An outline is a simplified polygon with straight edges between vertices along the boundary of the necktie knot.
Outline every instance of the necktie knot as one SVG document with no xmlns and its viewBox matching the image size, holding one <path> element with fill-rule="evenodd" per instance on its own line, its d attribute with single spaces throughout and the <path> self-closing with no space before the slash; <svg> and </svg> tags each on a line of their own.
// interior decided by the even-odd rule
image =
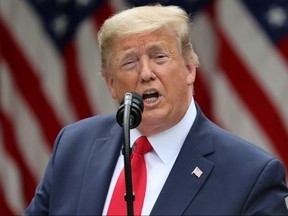
<svg viewBox="0 0 288 216">
<path fill-rule="evenodd" d="M 138 138 L 135 142 L 135 146 L 134 153 L 138 154 L 143 155 L 148 152 L 152 150 L 153 147 L 151 145 L 146 136 L 142 136 Z"/>
</svg>

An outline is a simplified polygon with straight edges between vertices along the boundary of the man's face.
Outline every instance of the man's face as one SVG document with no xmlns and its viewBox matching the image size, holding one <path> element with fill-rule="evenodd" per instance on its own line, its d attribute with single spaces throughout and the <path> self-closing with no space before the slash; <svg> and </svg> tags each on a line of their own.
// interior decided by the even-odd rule
<svg viewBox="0 0 288 216">
<path fill-rule="evenodd" d="M 144 100 L 144 111 L 142 117 L 142 121 L 138 128 L 146 136 L 152 135 L 163 131 L 178 123 L 184 116 L 190 104 L 192 96 L 192 85 L 195 79 L 196 69 L 194 65 L 190 62 L 185 61 L 181 53 L 176 35 L 171 31 L 159 30 L 149 34 L 139 34 L 127 37 L 117 41 L 112 44 L 111 53 L 108 57 L 109 64 L 107 70 L 106 82 L 112 96 L 116 100 L 121 101 L 126 92 L 136 92 L 140 94 Z"/>
</svg>

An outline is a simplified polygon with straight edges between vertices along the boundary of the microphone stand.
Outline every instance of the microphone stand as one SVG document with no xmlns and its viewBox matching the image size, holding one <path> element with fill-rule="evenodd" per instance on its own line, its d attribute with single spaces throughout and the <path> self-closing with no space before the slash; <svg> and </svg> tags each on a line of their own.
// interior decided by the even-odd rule
<svg viewBox="0 0 288 216">
<path fill-rule="evenodd" d="M 124 197 L 127 205 L 127 212 L 128 216 L 134 216 L 134 208 L 133 203 L 135 199 L 135 196 L 133 192 L 132 175 L 131 162 L 130 158 L 132 150 L 131 151 L 130 144 L 130 127 L 131 123 L 130 120 L 130 116 L 132 100 L 132 95 L 127 94 L 127 96 L 126 105 L 124 109 L 123 124 L 124 141 L 123 146 L 123 151 L 122 153 L 124 157 L 124 171 L 125 175 L 126 193 Z"/>
<path fill-rule="evenodd" d="M 132 151 L 130 147 L 130 129 L 137 127 L 140 123 L 142 119 L 141 115 L 144 109 L 143 99 L 138 93 L 134 92 L 129 92 L 125 94 L 125 95 L 117 112 L 116 119 L 118 123 L 123 129 L 124 139 L 122 153 L 124 157 L 124 172 L 126 189 L 126 193 L 124 196 L 127 206 L 127 216 L 134 216 L 134 208 L 133 203 L 135 199 L 135 194 L 133 193 L 132 174 L 131 163 L 131 159 L 130 161 Z"/>
</svg>

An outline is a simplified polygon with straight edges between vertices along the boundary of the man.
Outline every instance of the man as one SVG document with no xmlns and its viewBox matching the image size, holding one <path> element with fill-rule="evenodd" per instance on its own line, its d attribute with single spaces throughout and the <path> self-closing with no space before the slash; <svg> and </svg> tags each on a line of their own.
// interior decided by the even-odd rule
<svg viewBox="0 0 288 216">
<path fill-rule="evenodd" d="M 147 183 L 143 205 L 140 212 L 145 215 L 288 215 L 285 199 L 288 195 L 288 190 L 285 184 L 285 172 L 283 166 L 279 160 L 253 145 L 223 130 L 208 120 L 193 99 L 193 85 L 199 63 L 189 38 L 189 17 L 181 8 L 173 6 L 165 7 L 157 5 L 132 8 L 115 15 L 104 23 L 99 33 L 99 42 L 102 60 L 101 71 L 112 97 L 120 102 L 126 92 L 136 92 L 141 95 L 144 101 L 144 110 L 141 123 L 136 129 L 131 130 L 131 144 L 140 136 L 146 136 L 154 149 L 144 155 L 147 169 Z M 123 167 L 123 157 L 121 153 L 122 141 L 122 128 L 116 123 L 115 114 L 105 116 L 96 116 L 65 127 L 59 134 L 56 140 L 52 156 L 47 167 L 43 181 L 39 184 L 34 198 L 24 214 L 30 215 L 93 215 L 110 214 L 110 206 L 118 177 Z"/>
</svg>

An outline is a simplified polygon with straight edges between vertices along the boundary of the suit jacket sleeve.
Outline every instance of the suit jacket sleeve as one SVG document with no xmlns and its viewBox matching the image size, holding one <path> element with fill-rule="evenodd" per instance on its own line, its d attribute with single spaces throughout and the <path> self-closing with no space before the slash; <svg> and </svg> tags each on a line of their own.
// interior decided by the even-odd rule
<svg viewBox="0 0 288 216">
<path fill-rule="evenodd" d="M 285 171 L 283 166 L 278 159 L 273 159 L 268 162 L 259 176 L 248 198 L 243 211 L 241 215 L 288 215 L 288 211 L 285 202 L 285 198 L 287 189 L 285 183 Z M 249 178 L 249 176 L 246 177 Z"/>
<path fill-rule="evenodd" d="M 61 130 L 61 131 L 58 135 L 55 142 L 53 152 L 51 157 L 46 168 L 45 174 L 43 179 L 39 184 L 36 189 L 35 195 L 30 204 L 27 208 L 24 213 L 25 216 L 30 215 L 49 215 L 49 209 L 50 193 L 50 189 L 52 181 L 53 165 L 55 156 L 59 141 L 60 140 L 62 135 L 65 128 Z"/>
</svg>

